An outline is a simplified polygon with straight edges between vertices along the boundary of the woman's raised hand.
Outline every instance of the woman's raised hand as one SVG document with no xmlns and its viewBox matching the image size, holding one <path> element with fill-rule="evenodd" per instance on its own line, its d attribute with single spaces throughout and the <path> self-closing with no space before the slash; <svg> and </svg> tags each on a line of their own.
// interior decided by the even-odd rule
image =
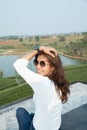
<svg viewBox="0 0 87 130">
<path fill-rule="evenodd" d="M 47 46 L 41 46 L 40 45 L 39 50 L 42 51 L 47 54 L 51 55 L 53 57 L 57 56 L 57 52 L 54 48 Z"/>
</svg>

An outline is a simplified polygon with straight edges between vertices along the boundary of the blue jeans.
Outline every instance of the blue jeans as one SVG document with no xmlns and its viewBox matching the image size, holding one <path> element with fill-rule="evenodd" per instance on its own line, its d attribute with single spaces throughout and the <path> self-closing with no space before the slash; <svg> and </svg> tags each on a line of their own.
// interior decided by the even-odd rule
<svg viewBox="0 0 87 130">
<path fill-rule="evenodd" d="M 19 126 L 19 130 L 35 130 L 33 126 L 32 120 L 34 115 L 33 113 L 29 114 L 26 109 L 22 108 L 18 108 L 16 111 L 16 116 Z M 61 129 L 62 128 L 58 129 L 61 130 Z"/>
<path fill-rule="evenodd" d="M 35 130 L 33 126 L 32 120 L 34 115 L 33 113 L 31 114 L 28 113 L 27 110 L 26 110 L 23 108 L 18 108 L 16 111 L 16 116 L 19 126 L 19 130 Z"/>
</svg>

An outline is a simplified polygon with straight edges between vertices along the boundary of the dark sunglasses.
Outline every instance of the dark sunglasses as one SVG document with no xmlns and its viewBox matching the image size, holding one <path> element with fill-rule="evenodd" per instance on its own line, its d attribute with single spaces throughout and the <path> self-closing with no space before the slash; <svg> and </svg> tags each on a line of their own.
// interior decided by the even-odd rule
<svg viewBox="0 0 87 130">
<path fill-rule="evenodd" d="M 46 67 L 44 66 L 49 65 L 47 64 L 43 61 L 38 62 L 40 61 L 37 60 L 34 60 L 33 62 L 36 67 L 38 64 L 42 67 Z"/>
</svg>

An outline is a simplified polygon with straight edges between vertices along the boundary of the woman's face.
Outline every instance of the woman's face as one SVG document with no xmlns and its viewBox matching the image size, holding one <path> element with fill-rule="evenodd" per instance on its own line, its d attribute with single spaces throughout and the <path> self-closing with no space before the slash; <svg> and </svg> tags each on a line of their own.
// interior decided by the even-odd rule
<svg viewBox="0 0 87 130">
<path fill-rule="evenodd" d="M 44 55 L 39 55 L 37 59 L 36 65 L 35 65 L 37 73 L 40 74 L 44 76 L 49 76 L 52 72 L 54 69 L 54 68 L 50 66 L 50 64 L 47 59 Z"/>
</svg>

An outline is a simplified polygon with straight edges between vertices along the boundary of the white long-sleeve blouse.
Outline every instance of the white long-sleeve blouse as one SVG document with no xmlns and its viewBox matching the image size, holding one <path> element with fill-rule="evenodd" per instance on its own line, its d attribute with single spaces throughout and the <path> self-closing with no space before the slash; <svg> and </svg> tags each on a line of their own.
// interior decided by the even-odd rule
<svg viewBox="0 0 87 130">
<path fill-rule="evenodd" d="M 35 130 L 58 130 L 60 128 L 61 122 L 61 115 L 62 107 L 62 103 L 55 89 L 55 85 L 54 84 L 49 78 L 36 73 L 30 70 L 27 66 L 29 62 L 28 60 L 24 59 L 21 58 L 21 59 L 16 60 L 14 64 L 13 65 L 16 70 L 23 79 L 30 85 L 34 92 L 33 98 L 35 105 L 35 115 L 34 113 L 33 123 Z"/>
</svg>

